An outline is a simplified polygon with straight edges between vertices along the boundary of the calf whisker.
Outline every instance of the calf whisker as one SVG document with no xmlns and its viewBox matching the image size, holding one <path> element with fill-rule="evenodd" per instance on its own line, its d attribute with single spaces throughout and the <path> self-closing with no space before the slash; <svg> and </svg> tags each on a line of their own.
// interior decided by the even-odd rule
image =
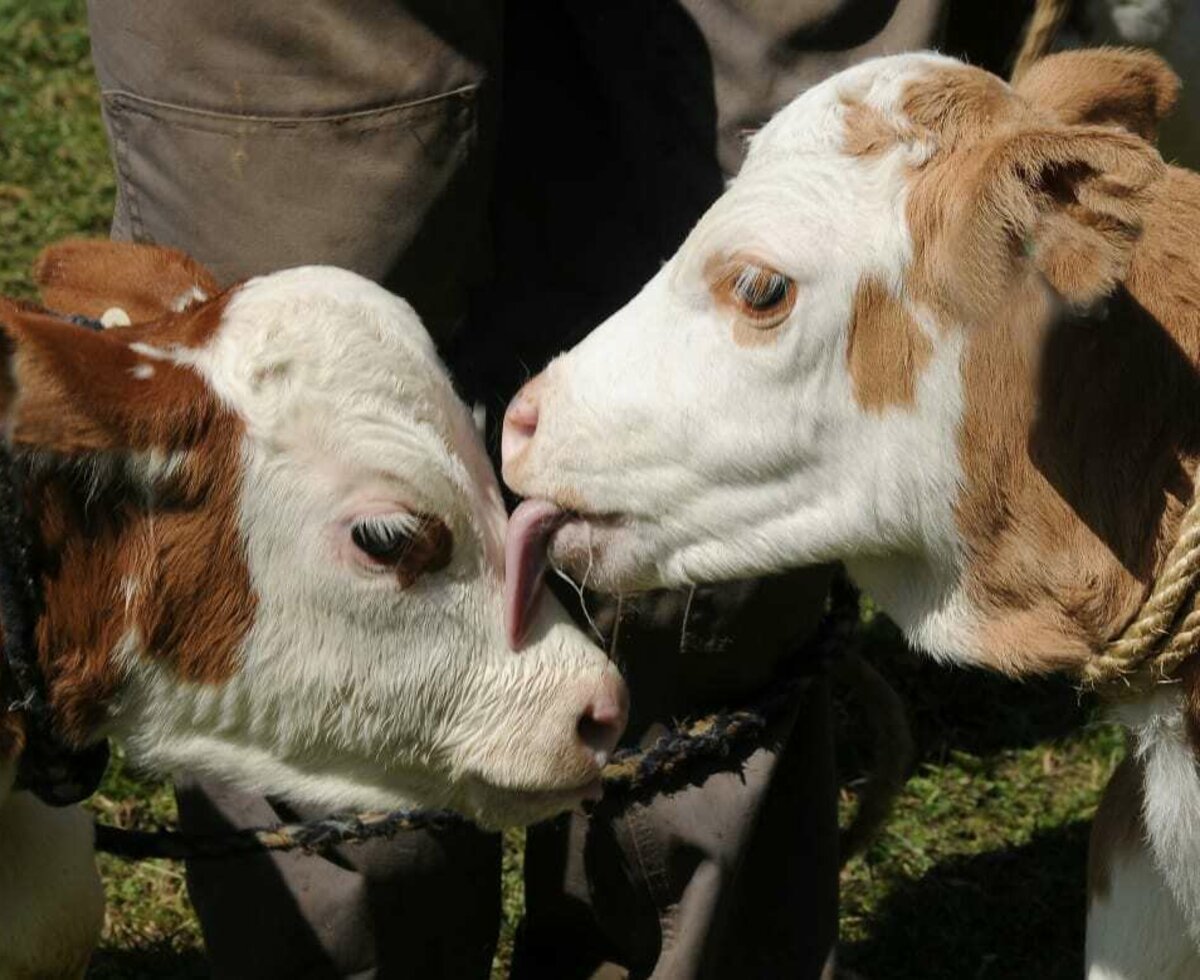
<svg viewBox="0 0 1200 980">
<path fill-rule="evenodd" d="M 685 655 L 686 647 L 687 628 L 692 606 L 696 591 L 696 585 L 690 587 L 687 600 L 684 609 L 681 625 L 679 645 L 679 653 L 681 656 Z"/>
<path fill-rule="evenodd" d="M 593 568 L 594 560 L 594 551 L 592 541 L 592 531 L 589 524 L 588 529 L 588 564 L 581 582 L 577 583 L 563 570 L 550 560 L 550 567 L 558 577 L 567 582 L 578 595 L 581 610 L 586 621 L 602 647 L 605 642 L 604 636 L 596 624 L 587 605 L 584 591 Z"/>
</svg>

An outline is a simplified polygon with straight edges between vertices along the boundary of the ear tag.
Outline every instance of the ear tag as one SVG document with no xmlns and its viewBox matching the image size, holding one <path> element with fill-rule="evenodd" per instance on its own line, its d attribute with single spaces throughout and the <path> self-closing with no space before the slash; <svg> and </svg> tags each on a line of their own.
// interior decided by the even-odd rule
<svg viewBox="0 0 1200 980">
<path fill-rule="evenodd" d="M 112 307 L 103 312 L 100 318 L 101 324 L 106 328 L 132 326 L 132 321 L 127 311 L 119 307 Z"/>
</svg>

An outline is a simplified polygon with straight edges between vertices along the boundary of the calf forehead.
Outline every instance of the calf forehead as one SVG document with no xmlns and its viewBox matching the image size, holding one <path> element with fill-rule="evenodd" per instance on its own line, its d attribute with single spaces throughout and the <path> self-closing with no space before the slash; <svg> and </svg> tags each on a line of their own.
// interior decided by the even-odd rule
<svg viewBox="0 0 1200 980">
<path fill-rule="evenodd" d="M 466 497 L 473 524 L 483 533 L 487 547 L 495 553 L 503 510 L 494 474 L 465 406 L 461 403 L 422 323 L 410 305 L 369 280 L 348 271 L 329 267 L 302 267 L 249 281 L 231 298 L 219 334 L 198 360 L 215 391 L 245 418 L 249 436 L 266 452 L 309 450 L 347 475 L 378 474 L 403 483 L 416 501 L 441 511 Z"/>
<path fill-rule="evenodd" d="M 298 394 L 334 394 L 340 399 L 385 395 L 398 403 L 441 398 L 449 384 L 429 337 L 410 305 L 375 284 L 346 270 L 322 267 L 302 267 L 248 281 L 230 300 L 219 334 L 208 353 L 206 372 L 219 392 L 252 420 L 267 425 L 280 407 Z"/>
<path fill-rule="evenodd" d="M 838 74 L 811 88 L 777 113 L 752 139 L 743 173 L 751 173 L 758 167 L 785 161 L 825 154 L 845 156 L 845 115 L 847 105 L 858 103 L 868 106 L 896 127 L 906 122 L 906 94 L 913 83 L 940 69 L 965 69 L 959 61 L 938 54 L 923 52 L 871 59 Z"/>
</svg>

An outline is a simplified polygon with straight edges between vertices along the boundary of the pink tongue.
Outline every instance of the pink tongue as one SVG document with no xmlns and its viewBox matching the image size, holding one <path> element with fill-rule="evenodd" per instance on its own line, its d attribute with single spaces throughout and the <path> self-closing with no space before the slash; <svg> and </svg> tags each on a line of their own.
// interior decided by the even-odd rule
<svg viewBox="0 0 1200 980">
<path fill-rule="evenodd" d="M 507 528 L 505 554 L 505 585 L 504 589 L 506 629 L 508 641 L 513 650 L 519 649 L 535 615 L 547 562 L 547 549 L 549 537 L 566 515 L 557 505 L 545 500 L 528 499 L 521 502 L 509 518 Z"/>
</svg>

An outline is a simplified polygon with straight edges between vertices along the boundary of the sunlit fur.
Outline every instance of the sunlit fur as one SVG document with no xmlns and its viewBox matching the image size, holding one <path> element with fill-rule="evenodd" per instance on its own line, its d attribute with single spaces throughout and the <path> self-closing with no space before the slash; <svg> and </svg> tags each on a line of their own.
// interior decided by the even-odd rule
<svg viewBox="0 0 1200 980">
<path fill-rule="evenodd" d="M 1014 644 L 998 658 L 977 594 L 964 585 L 971 561 L 955 506 L 969 489 L 961 441 L 968 402 L 964 332 L 945 309 L 927 309 L 908 279 L 918 247 L 909 218 L 910 179 L 936 151 L 935 132 L 912 125 L 903 109 L 905 86 L 959 63 L 920 53 L 868 61 L 813 88 L 785 108 L 751 141 L 746 166 L 667 263 L 636 297 L 530 383 L 524 418 L 536 418 L 536 431 L 512 444 L 503 469 L 507 483 L 524 496 L 548 498 L 579 514 L 556 535 L 555 559 L 607 589 L 621 590 L 721 580 L 840 559 L 912 641 L 940 659 L 1009 669 L 1051 670 L 1061 650 Z M 1112 856 L 1111 890 L 1093 898 L 1088 954 L 1092 980 L 1200 977 L 1200 778 L 1178 697 L 1170 693 L 1130 706 L 1127 717 L 1143 767 L 1144 848 Z M 881 281 L 928 339 L 932 352 L 914 380 L 912 400 L 880 408 L 857 401 L 847 351 L 856 289 L 867 280 Z M 731 254 L 746 255 L 796 281 L 796 306 L 770 342 L 739 346 L 735 325 L 708 289 L 703 270 Z M 1080 132 L 1080 139 L 1109 140 L 1151 181 L 1161 169 L 1152 150 L 1111 125 Z M 1060 311 L 1067 300 L 1029 270 L 1033 257 L 1019 267 L 1039 310 Z M 966 256 L 947 255 L 939 271 L 945 280 L 974 273 Z M 1118 209 L 1145 189 L 1111 178 Z M 1055 119 L 1032 110 L 1030 129 L 1055 133 Z M 872 127 L 863 139 L 849 140 L 852 113 Z M 1104 267 L 1081 254 L 1075 260 L 1081 277 Z M 1017 432 L 1006 446 L 1024 452 L 1028 437 Z M 1127 828 L 1140 820 L 1136 809 L 1118 815 Z M 1137 107 L 1151 100 L 1117 98 L 1110 104 Z M 1070 259 L 1053 271 L 1070 284 Z M 980 207 L 979 224 L 1003 218 Z M 934 86 L 930 101 L 956 90 Z M 1170 90 L 1169 69 L 1160 67 L 1160 81 Z M 995 356 L 1019 359 L 1026 353 L 1015 349 Z M 1094 226 L 1120 229 L 1115 219 Z"/>
</svg>

